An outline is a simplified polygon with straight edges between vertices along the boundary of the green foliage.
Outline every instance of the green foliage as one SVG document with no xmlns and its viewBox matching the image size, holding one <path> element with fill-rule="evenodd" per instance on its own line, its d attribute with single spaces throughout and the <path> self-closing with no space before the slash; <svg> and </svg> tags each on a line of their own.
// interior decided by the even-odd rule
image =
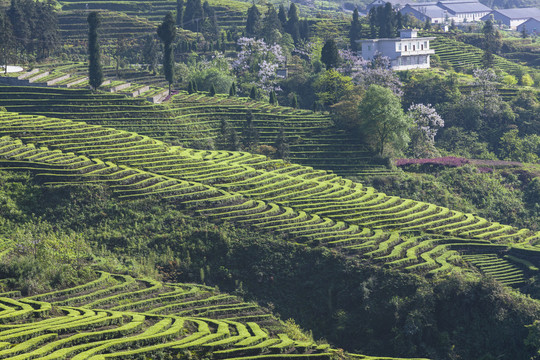
<svg viewBox="0 0 540 360">
<path fill-rule="evenodd" d="M 216 89 L 213 83 L 212 84 L 209 91 L 209 95 L 211 96 L 215 96 L 216 94 Z"/>
<path fill-rule="evenodd" d="M 325 65 L 328 70 L 332 69 L 337 67 L 340 59 L 339 56 L 337 46 L 334 39 L 328 39 L 325 43 L 321 51 L 321 60 Z"/>
<path fill-rule="evenodd" d="M 352 79 L 349 77 L 344 75 L 333 69 L 331 69 L 326 71 L 317 78 L 314 83 L 313 86 L 316 92 L 318 99 L 326 105 L 332 105 L 338 102 L 344 96 L 353 90 L 353 86 Z"/>
<path fill-rule="evenodd" d="M 498 30 L 494 26 L 492 18 L 489 18 L 484 24 L 482 30 L 484 38 L 483 45 L 484 49 L 483 60 L 482 58 L 484 67 L 489 68 L 494 67 L 494 56 L 500 49 L 502 45 L 502 36 Z"/>
<path fill-rule="evenodd" d="M 278 102 L 276 94 L 274 90 L 273 89 L 270 93 L 269 98 L 269 103 L 272 105 L 278 105 Z"/>
<path fill-rule="evenodd" d="M 174 20 L 172 12 L 168 12 L 160 26 L 158 26 L 157 33 L 163 43 L 164 51 L 163 66 L 166 80 L 169 82 L 169 94 L 171 94 L 171 86 L 174 80 L 174 43 L 176 36 L 176 29 Z"/>
<path fill-rule="evenodd" d="M 359 105 L 358 110 L 362 117 L 359 129 L 361 135 L 367 142 L 371 144 L 379 155 L 383 155 L 390 145 L 398 153 L 406 146 L 409 140 L 407 132 L 410 125 L 410 119 L 406 117 L 401 107 L 400 100 L 390 89 L 375 85 L 370 85 Z"/>
<path fill-rule="evenodd" d="M 98 38 L 98 30 L 101 21 L 99 13 L 95 12 L 91 12 L 88 16 L 87 20 L 89 25 L 88 54 L 89 52 L 89 83 L 91 87 L 95 90 L 102 84 L 103 80 L 103 74 L 100 57 L 100 50 Z"/>
<path fill-rule="evenodd" d="M 534 82 L 532 78 L 529 74 L 525 74 L 521 77 L 520 82 L 520 84 L 524 86 L 530 86 L 534 85 Z"/>
<path fill-rule="evenodd" d="M 233 81 L 229 89 L 229 95 L 230 97 L 235 96 L 236 96 L 236 86 L 234 81 Z"/>
<path fill-rule="evenodd" d="M 537 134 L 528 135 L 522 138 L 519 137 L 519 130 L 514 129 L 504 133 L 500 140 L 498 149 L 500 159 L 509 160 L 534 163 L 538 162 L 540 151 L 540 136 L 536 135 Z"/>
<path fill-rule="evenodd" d="M 250 37 L 254 37 L 258 34 L 261 27 L 261 14 L 256 5 L 254 3 L 249 9 L 247 14 L 246 29 L 246 36 Z"/>
</svg>

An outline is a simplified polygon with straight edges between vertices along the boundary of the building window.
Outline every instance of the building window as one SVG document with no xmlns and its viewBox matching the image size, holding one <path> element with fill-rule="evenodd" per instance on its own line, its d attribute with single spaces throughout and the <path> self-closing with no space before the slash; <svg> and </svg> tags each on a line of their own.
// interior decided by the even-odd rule
<svg viewBox="0 0 540 360">
<path fill-rule="evenodd" d="M 416 49 L 415 45 L 413 43 L 412 47 L 412 51 L 415 51 Z"/>
<path fill-rule="evenodd" d="M 402 50 L 402 47 L 400 42 L 398 42 L 397 45 L 397 50 L 400 51 Z"/>
<path fill-rule="evenodd" d="M 428 41 L 424 41 L 424 48 L 427 49 L 429 48 L 428 43 Z"/>
<path fill-rule="evenodd" d="M 408 48 L 407 45 L 404 45 L 404 51 L 407 51 Z"/>
</svg>

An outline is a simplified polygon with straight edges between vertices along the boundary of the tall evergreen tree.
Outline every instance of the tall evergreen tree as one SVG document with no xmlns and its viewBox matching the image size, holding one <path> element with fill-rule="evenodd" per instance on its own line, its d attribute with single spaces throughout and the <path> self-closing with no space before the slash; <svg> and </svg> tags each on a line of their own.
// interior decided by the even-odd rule
<svg viewBox="0 0 540 360">
<path fill-rule="evenodd" d="M 148 70 L 154 72 L 157 70 L 158 60 L 158 45 L 155 38 L 155 35 L 146 35 L 143 45 L 142 54 L 143 63 L 148 66 Z"/>
<path fill-rule="evenodd" d="M 184 1 L 182 0 L 177 0 L 176 15 L 176 24 L 179 28 L 183 28 L 183 24 L 184 8 Z"/>
<path fill-rule="evenodd" d="M 482 30 L 484 37 L 483 46 L 484 50 L 483 59 L 483 64 L 485 68 L 489 68 L 493 67 L 494 63 L 494 54 L 500 50 L 502 43 L 502 38 L 500 32 L 494 27 L 492 17 L 485 22 Z"/>
<path fill-rule="evenodd" d="M 328 39 L 325 43 L 321 51 L 321 60 L 325 65 L 327 69 L 331 69 L 337 67 L 339 60 L 339 56 L 337 46 L 333 39 Z"/>
<path fill-rule="evenodd" d="M 242 133 L 242 143 L 244 150 L 248 150 L 258 145 L 259 138 L 259 134 L 257 130 L 254 126 L 253 119 L 253 114 L 250 110 L 246 115 L 246 121 L 243 128 Z"/>
<path fill-rule="evenodd" d="M 100 25 L 101 21 L 100 16 L 97 12 L 92 12 L 88 15 L 87 19 L 89 26 L 89 39 L 88 43 L 89 63 L 89 83 L 91 87 L 95 90 L 99 88 L 103 81 L 103 74 L 100 56 L 100 48 L 98 38 L 98 29 Z"/>
<path fill-rule="evenodd" d="M 165 77 L 169 84 L 169 96 L 171 93 L 171 87 L 174 80 L 174 54 L 173 49 L 174 45 L 174 41 L 176 37 L 176 29 L 174 20 L 172 12 L 168 12 L 160 26 L 158 26 L 157 33 L 163 43 L 164 49 L 164 54 L 163 65 Z"/>
<path fill-rule="evenodd" d="M 184 29 L 190 30 L 194 32 L 199 32 L 199 25 L 201 25 L 204 17 L 204 13 L 202 4 L 201 0 L 187 0 L 184 12 L 183 23 Z"/>
<path fill-rule="evenodd" d="M 256 87 L 257 86 L 253 86 L 251 89 L 249 97 L 254 100 L 257 100 L 258 96 L 258 91 Z"/>
<path fill-rule="evenodd" d="M 299 34 L 301 39 L 305 40 L 309 40 L 310 35 L 310 31 L 309 22 L 307 19 L 302 19 L 304 20 L 300 21 L 299 28 Z"/>
<path fill-rule="evenodd" d="M 273 6 L 269 3 L 267 12 L 265 17 L 263 21 L 262 32 L 262 36 L 268 44 L 272 44 L 276 42 L 276 30 L 280 33 L 282 32 L 282 28 L 281 23 L 279 19 L 278 14 Z"/>
<path fill-rule="evenodd" d="M 234 81 L 231 85 L 230 89 L 229 90 L 229 96 L 236 96 L 237 91 L 236 88 L 235 82 Z"/>
<path fill-rule="evenodd" d="M 276 94 L 274 90 L 271 90 L 270 94 L 269 95 L 269 103 L 272 105 L 278 105 L 278 102 Z"/>
<path fill-rule="evenodd" d="M 288 13 L 288 19 L 286 28 L 287 32 L 291 35 L 295 43 L 297 43 L 300 38 L 299 21 L 298 9 L 297 8 L 295 4 L 296 3 L 291 3 Z"/>
<path fill-rule="evenodd" d="M 28 44 L 30 40 L 31 36 L 31 30 L 29 22 L 30 19 L 28 19 L 25 13 L 25 9 L 22 5 L 20 1 L 16 0 L 11 0 L 11 5 L 7 12 L 8 17 L 12 25 L 13 31 L 14 36 L 16 40 L 16 51 L 22 54 L 25 48 Z"/>
<path fill-rule="evenodd" d="M 200 26 L 200 30 L 204 35 L 205 39 L 211 41 L 215 41 L 219 39 L 219 30 L 217 22 L 217 17 L 214 9 L 209 5 L 208 1 L 205 1 L 203 5 L 203 13 L 204 17 L 203 19 L 202 26 Z"/>
<path fill-rule="evenodd" d="M 359 49 L 358 44 L 358 40 L 360 39 L 361 35 L 361 30 L 362 28 L 359 19 L 359 13 L 357 8 L 354 9 L 349 34 L 349 37 L 351 50 L 356 51 Z"/>
<path fill-rule="evenodd" d="M 291 107 L 292 107 L 296 109 L 297 107 L 298 109 L 298 99 L 296 94 L 294 93 L 292 94 Z"/>
<path fill-rule="evenodd" d="M 5 73 L 7 74 L 7 67 L 10 62 L 14 60 L 15 40 L 11 23 L 7 16 L 4 12 L 0 11 L 0 65 L 3 65 Z"/>
<path fill-rule="evenodd" d="M 254 3 L 249 9 L 248 11 L 246 25 L 246 36 L 249 37 L 253 37 L 257 36 L 261 27 L 261 14 L 256 5 Z"/>
<path fill-rule="evenodd" d="M 274 143 L 274 146 L 276 150 L 276 157 L 281 159 L 286 160 L 289 158 L 289 145 L 284 132 L 283 126 L 281 126 L 276 139 Z"/>
<path fill-rule="evenodd" d="M 285 28 L 287 24 L 287 14 L 284 6 L 282 4 L 279 6 L 278 17 L 281 23 L 282 28 L 285 29 Z"/>
</svg>

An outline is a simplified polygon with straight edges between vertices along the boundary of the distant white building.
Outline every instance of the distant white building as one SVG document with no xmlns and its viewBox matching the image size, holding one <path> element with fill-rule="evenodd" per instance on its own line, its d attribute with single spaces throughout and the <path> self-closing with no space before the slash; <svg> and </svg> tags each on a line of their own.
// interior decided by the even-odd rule
<svg viewBox="0 0 540 360">
<path fill-rule="evenodd" d="M 448 12 L 444 9 L 437 5 L 437 3 L 416 3 L 412 4 L 408 4 L 399 11 L 404 15 L 410 15 L 423 22 L 429 19 L 430 23 L 444 23 L 448 16 Z"/>
<path fill-rule="evenodd" d="M 533 7 L 529 8 L 520 8 L 504 9 L 494 10 L 482 18 L 483 21 L 487 21 L 492 15 L 494 20 L 494 21 L 500 23 L 509 27 L 512 29 L 517 29 L 518 26 L 526 21 L 531 18 L 535 18 L 540 19 L 540 9 Z"/>
<path fill-rule="evenodd" d="M 406 70 L 420 68 L 430 68 L 430 55 L 435 53 L 434 49 L 430 49 L 430 41 L 436 37 L 418 37 L 416 30 L 406 29 L 408 30 L 400 30 L 400 38 L 390 38 L 362 40 L 362 57 L 369 61 L 379 54 L 389 58 L 393 70 Z"/>
<path fill-rule="evenodd" d="M 486 15 L 493 10 L 477 1 L 457 0 L 458 1 L 449 0 L 451 1 L 440 1 L 436 4 L 443 9 L 447 10 L 449 19 L 453 20 L 457 23 L 468 22 L 472 22 L 479 21 L 482 17 Z"/>
<path fill-rule="evenodd" d="M 484 5 L 475 0 L 443 0 L 436 2 L 410 2 L 399 10 L 403 14 L 409 14 L 424 22 L 429 19 L 431 23 L 445 23 L 454 20 L 456 23 L 471 22 L 479 21 L 484 16 L 491 12 L 491 8 Z"/>
<path fill-rule="evenodd" d="M 517 26 L 517 31 L 521 32 L 525 31 L 528 35 L 540 35 L 540 18 L 530 18 L 530 19 L 521 24 Z"/>
</svg>

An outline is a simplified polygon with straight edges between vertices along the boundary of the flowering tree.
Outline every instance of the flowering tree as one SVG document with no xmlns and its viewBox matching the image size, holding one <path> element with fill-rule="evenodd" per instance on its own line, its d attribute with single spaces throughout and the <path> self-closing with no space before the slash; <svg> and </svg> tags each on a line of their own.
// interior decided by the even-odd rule
<svg viewBox="0 0 540 360">
<path fill-rule="evenodd" d="M 389 58 L 379 55 L 370 61 L 364 59 L 358 56 L 353 52 L 349 50 L 340 50 L 339 53 L 342 60 L 342 66 L 337 70 L 340 72 L 352 78 L 354 83 L 366 89 L 372 84 L 390 88 L 395 95 L 401 96 L 403 93 L 401 89 L 402 83 L 391 68 Z"/>
<path fill-rule="evenodd" d="M 243 76 L 247 81 L 251 85 L 257 86 L 266 92 L 281 90 L 277 84 L 278 77 L 275 72 L 281 64 L 284 64 L 285 60 L 282 49 L 280 45 L 267 45 L 263 39 L 258 39 L 242 37 L 236 43 L 242 48 L 237 57 L 232 63 L 232 67 L 237 76 Z"/>
<path fill-rule="evenodd" d="M 411 156 L 419 158 L 426 157 L 437 156 L 438 152 L 434 145 L 435 139 L 438 129 L 444 127 L 444 120 L 439 116 L 434 108 L 430 104 L 426 105 L 422 104 L 413 104 L 409 107 L 407 115 L 412 119 L 413 125 L 409 130 L 409 135 L 411 140 L 408 151 Z"/>
</svg>

